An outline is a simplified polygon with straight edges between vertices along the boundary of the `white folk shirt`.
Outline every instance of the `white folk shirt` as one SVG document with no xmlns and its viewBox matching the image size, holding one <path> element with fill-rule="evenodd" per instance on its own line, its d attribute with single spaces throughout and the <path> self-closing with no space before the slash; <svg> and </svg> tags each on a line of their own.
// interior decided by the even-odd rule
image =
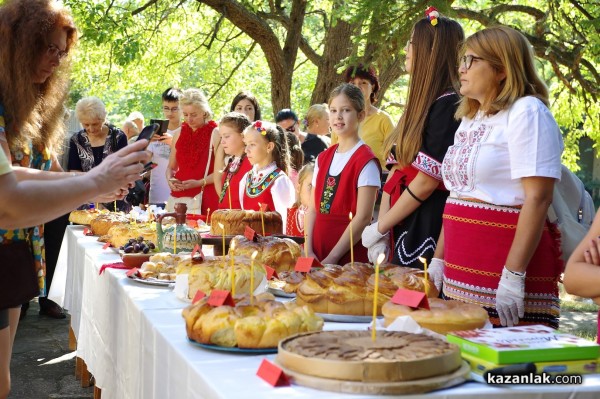
<svg viewBox="0 0 600 399">
<path fill-rule="evenodd" d="M 445 186 L 450 192 L 450 197 L 461 198 L 473 198 L 497 205 L 515 206 L 523 204 L 525 197 L 521 178 L 534 176 L 561 179 L 561 154 L 564 147 L 561 133 L 556 122 L 547 107 L 538 98 L 527 96 L 516 101 L 509 109 L 490 116 L 485 116 L 480 112 L 472 119 L 464 117 L 455 135 L 454 144 L 449 148 L 442 164 L 442 174 Z"/>
<path fill-rule="evenodd" d="M 147 148 L 148 151 L 152 152 L 152 161 L 158 165 L 151 171 L 150 178 L 149 203 L 152 204 L 162 204 L 166 202 L 170 195 L 171 191 L 166 178 L 166 171 L 169 161 L 171 149 L 170 145 L 160 141 L 150 142 Z M 171 130 L 167 130 L 167 133 L 173 135 L 180 132 L 181 127 Z"/>
</svg>

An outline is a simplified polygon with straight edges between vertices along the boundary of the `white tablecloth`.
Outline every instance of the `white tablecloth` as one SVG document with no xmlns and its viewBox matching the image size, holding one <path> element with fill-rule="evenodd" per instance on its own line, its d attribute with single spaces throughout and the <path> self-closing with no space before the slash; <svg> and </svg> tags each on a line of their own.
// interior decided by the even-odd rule
<svg viewBox="0 0 600 399">
<path fill-rule="evenodd" d="M 102 264 L 119 261 L 118 255 L 110 249 L 103 250 L 96 237 L 84 237 L 81 227 L 69 226 L 65 235 L 49 297 L 62 305 L 71 313 L 71 323 L 78 341 L 78 356 L 85 361 L 105 399 L 142 398 L 146 399 L 185 398 L 330 398 L 334 397 L 363 398 L 372 396 L 338 394 L 297 386 L 274 388 L 256 376 L 257 367 L 265 357 L 273 361 L 275 355 L 242 355 L 206 350 L 187 341 L 181 310 L 186 304 L 175 297 L 170 289 L 147 286 L 125 278 L 125 270 L 108 269 L 100 276 L 98 272 Z M 588 399 L 600 397 L 600 375 L 586 376 L 583 386 L 515 386 L 501 388 L 470 382 L 454 388 L 429 393 L 426 397 L 453 398 L 509 397 L 513 398 Z M 326 322 L 326 329 L 358 328 L 358 326 Z M 411 395 L 410 398 L 424 398 L 426 395 Z"/>
</svg>

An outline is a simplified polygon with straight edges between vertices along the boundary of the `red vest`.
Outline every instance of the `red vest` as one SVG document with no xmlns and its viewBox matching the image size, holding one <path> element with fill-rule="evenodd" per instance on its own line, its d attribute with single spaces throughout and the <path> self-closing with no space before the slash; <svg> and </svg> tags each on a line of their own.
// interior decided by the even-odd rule
<svg viewBox="0 0 600 399">
<path fill-rule="evenodd" d="M 223 193 L 219 203 L 219 209 L 242 209 L 239 197 L 239 187 L 241 180 L 245 174 L 251 170 L 252 166 L 245 155 L 238 169 L 238 170 L 232 173 L 229 172 L 229 164 L 223 173 L 222 180 Z M 228 179 L 230 181 L 226 184 Z"/>
<path fill-rule="evenodd" d="M 316 180 L 315 193 L 315 201 L 316 217 L 312 237 L 313 251 L 319 260 L 324 259 L 331 251 L 349 224 L 349 212 L 356 216 L 358 178 L 361 172 L 370 160 L 378 160 L 367 145 L 360 146 L 352 156 L 339 175 L 334 177 L 329 175 L 329 169 L 338 145 L 334 145 L 320 154 L 317 159 L 319 168 Z M 358 262 L 368 262 L 367 250 L 360 241 L 354 247 L 354 260 Z M 350 262 L 350 250 L 338 261 L 341 265 Z"/>
<path fill-rule="evenodd" d="M 252 187 L 251 182 L 251 173 L 249 173 L 246 181 L 242 203 L 242 208 L 245 210 L 249 210 L 260 211 L 260 204 L 266 204 L 268 207 L 267 211 L 275 211 L 275 208 L 271 191 L 274 181 L 285 173 L 280 169 L 278 168 L 266 176 L 258 187 Z"/>
</svg>

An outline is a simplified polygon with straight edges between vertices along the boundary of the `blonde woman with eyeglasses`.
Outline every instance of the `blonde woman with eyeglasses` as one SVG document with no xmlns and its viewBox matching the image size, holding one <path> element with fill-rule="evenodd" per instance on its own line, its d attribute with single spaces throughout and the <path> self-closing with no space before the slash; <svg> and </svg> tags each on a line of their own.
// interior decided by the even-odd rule
<svg viewBox="0 0 600 399">
<path fill-rule="evenodd" d="M 509 27 L 493 27 L 478 32 L 466 39 L 462 47 L 459 68 L 462 99 L 456 114 L 462 121 L 443 163 L 442 173 L 445 186 L 451 191 L 444 212 L 442 243 L 444 248 L 436 253 L 444 261 L 433 259 L 429 273 L 439 280 L 443 276 L 443 290 L 446 298 L 479 304 L 486 308 L 494 326 L 544 324 L 557 329 L 559 320 L 558 281 L 563 268 L 559 250 L 560 232 L 546 219 L 555 181 L 561 177 L 561 154 L 564 148 L 561 133 L 548 107 L 548 90 L 536 72 L 532 46 L 522 34 Z"/>
</svg>

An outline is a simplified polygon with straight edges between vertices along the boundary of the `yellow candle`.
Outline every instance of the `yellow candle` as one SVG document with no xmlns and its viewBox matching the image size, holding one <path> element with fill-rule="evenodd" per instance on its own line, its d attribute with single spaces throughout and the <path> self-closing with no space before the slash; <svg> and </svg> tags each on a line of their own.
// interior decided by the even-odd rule
<svg viewBox="0 0 600 399">
<path fill-rule="evenodd" d="M 223 265 L 225 268 L 225 261 L 226 263 L 225 256 L 225 229 L 223 224 L 219 222 L 218 225 L 221 228 L 222 232 L 222 245 L 223 261 Z"/>
<path fill-rule="evenodd" d="M 254 290 L 254 263 L 256 256 L 257 258 L 258 251 L 254 251 L 251 256 L 251 266 L 250 275 L 251 273 L 250 280 L 250 300 L 252 306 L 254 301 L 253 302 L 254 294 L 253 296 Z"/>
<path fill-rule="evenodd" d="M 307 226 L 307 214 L 305 211 L 304 218 L 304 245 L 305 257 L 308 257 L 308 245 Z"/>
<path fill-rule="evenodd" d="M 234 263 L 234 259 L 235 241 L 232 241 L 231 244 L 229 252 L 230 256 L 231 276 L 231 294 L 233 298 L 235 295 L 235 274 Z"/>
<path fill-rule="evenodd" d="M 428 279 L 427 262 L 426 258 L 422 257 L 419 257 L 419 259 L 424 265 L 424 288 L 426 296 L 428 296 L 428 284 L 429 286 Z"/>
<path fill-rule="evenodd" d="M 353 265 L 354 258 L 353 255 L 353 248 L 354 244 L 353 240 L 352 223 L 353 216 L 352 212 L 349 213 L 350 225 L 349 223 L 350 229 L 350 248 L 351 264 Z"/>
<path fill-rule="evenodd" d="M 379 274 L 380 266 L 383 261 L 385 257 L 385 253 L 381 253 L 376 260 L 375 271 L 374 293 L 373 298 L 373 306 L 372 329 L 372 341 L 375 342 L 376 338 L 376 321 L 377 317 L 378 297 L 378 292 Z"/>
<path fill-rule="evenodd" d="M 232 209 L 232 205 L 231 192 L 231 186 L 229 186 L 228 189 L 229 204 L 229 208 Z"/>
<path fill-rule="evenodd" d="M 177 250 L 177 224 L 175 224 L 174 227 L 174 231 L 173 235 L 174 239 L 173 252 L 173 254 L 176 254 Z"/>
<path fill-rule="evenodd" d="M 152 209 L 148 209 L 148 222 L 151 222 L 153 217 Z"/>
<path fill-rule="evenodd" d="M 261 218 L 262 232 L 263 237 L 265 237 L 264 217 L 262 209 L 262 205 L 260 202 L 259 205 Z"/>
<path fill-rule="evenodd" d="M 207 215 L 206 224 L 210 224 L 209 221 L 210 212 L 210 208 L 208 208 L 207 211 Z"/>
<path fill-rule="evenodd" d="M 115 199 L 114 204 L 114 212 L 117 212 L 117 202 Z"/>
<path fill-rule="evenodd" d="M 99 211 L 98 205 L 97 201 L 94 205 L 94 209 L 97 211 Z"/>
</svg>

